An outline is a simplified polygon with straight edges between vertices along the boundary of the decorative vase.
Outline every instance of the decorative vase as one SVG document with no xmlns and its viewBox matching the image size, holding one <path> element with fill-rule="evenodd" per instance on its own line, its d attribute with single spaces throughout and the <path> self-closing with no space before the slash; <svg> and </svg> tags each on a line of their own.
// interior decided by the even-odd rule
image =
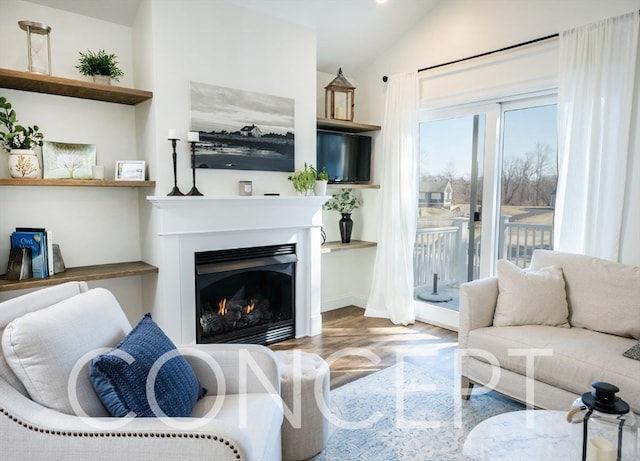
<svg viewBox="0 0 640 461">
<path fill-rule="evenodd" d="M 41 170 L 37 155 L 33 150 L 27 149 L 12 149 L 9 153 L 8 164 L 10 176 L 14 178 L 40 178 L 40 174 Z"/>
<path fill-rule="evenodd" d="M 350 243 L 353 226 L 353 221 L 351 218 L 351 214 L 343 213 L 342 217 L 339 221 L 339 225 L 341 238 L 341 243 Z"/>
<path fill-rule="evenodd" d="M 316 180 L 315 185 L 314 192 L 315 196 L 325 196 L 326 194 L 328 181 L 324 180 Z"/>
<path fill-rule="evenodd" d="M 102 84 L 107 85 L 111 85 L 111 77 L 107 75 L 93 75 L 93 79 L 94 83 Z"/>
</svg>

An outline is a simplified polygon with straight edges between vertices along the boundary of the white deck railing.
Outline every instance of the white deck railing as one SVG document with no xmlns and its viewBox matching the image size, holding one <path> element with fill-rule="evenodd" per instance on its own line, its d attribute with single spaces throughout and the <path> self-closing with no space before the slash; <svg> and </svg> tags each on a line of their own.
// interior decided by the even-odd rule
<svg viewBox="0 0 640 461">
<path fill-rule="evenodd" d="M 456 286 L 467 281 L 467 270 L 466 266 L 467 256 L 467 228 L 468 218 L 454 218 L 454 226 L 449 227 L 427 228 L 417 230 L 414 248 L 414 286 L 418 287 L 432 285 L 434 274 L 438 274 L 438 283 Z M 499 249 L 499 258 L 504 258 L 523 268 L 528 267 L 534 248 L 552 249 L 553 235 L 553 226 L 544 224 L 512 223 L 508 221 L 509 216 L 503 216 L 501 222 Z M 474 275 L 478 276 L 479 272 L 480 236 L 475 239 Z"/>
</svg>

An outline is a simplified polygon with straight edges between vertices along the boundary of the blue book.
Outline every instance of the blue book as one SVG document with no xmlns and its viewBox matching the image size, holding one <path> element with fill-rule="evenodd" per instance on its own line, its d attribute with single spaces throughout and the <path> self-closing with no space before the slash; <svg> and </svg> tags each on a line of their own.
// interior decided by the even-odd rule
<svg viewBox="0 0 640 461">
<path fill-rule="evenodd" d="M 11 248 L 31 248 L 32 266 L 32 273 L 34 278 L 47 278 L 48 276 L 46 252 L 46 244 L 45 233 L 40 231 L 16 231 L 11 234 Z"/>
</svg>

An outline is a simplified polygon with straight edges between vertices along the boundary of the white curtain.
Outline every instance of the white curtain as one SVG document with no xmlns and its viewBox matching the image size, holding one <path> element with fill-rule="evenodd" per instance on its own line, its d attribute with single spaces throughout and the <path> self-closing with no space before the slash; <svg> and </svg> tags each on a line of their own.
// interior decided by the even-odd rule
<svg viewBox="0 0 640 461">
<path fill-rule="evenodd" d="M 623 233 L 624 210 L 640 206 L 640 198 L 631 196 L 627 171 L 634 162 L 633 155 L 637 155 L 631 127 L 637 111 L 634 89 L 636 79 L 639 15 L 637 11 L 560 33 L 559 50 L 558 122 L 558 150 L 559 172 L 555 221 L 555 250 L 586 254 L 613 260 L 621 260 L 621 240 Z"/>
<path fill-rule="evenodd" d="M 377 250 L 371 290 L 364 316 L 388 318 L 395 324 L 408 324 L 416 321 L 413 305 L 413 252 L 417 222 L 418 166 L 417 134 L 418 126 L 418 85 L 417 72 L 391 76 L 387 85 L 386 101 L 381 134 L 382 171 L 380 197 L 381 205 Z"/>
</svg>

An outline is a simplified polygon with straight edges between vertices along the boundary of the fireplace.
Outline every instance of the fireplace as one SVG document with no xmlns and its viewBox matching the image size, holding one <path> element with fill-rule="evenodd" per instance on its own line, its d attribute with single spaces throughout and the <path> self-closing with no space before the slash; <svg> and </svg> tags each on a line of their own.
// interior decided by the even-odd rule
<svg viewBox="0 0 640 461">
<path fill-rule="evenodd" d="M 296 258 L 295 269 L 294 308 L 295 334 L 297 338 L 319 334 L 322 329 L 322 319 L 320 306 L 320 284 L 322 205 L 328 197 L 304 196 L 234 196 L 176 197 L 154 196 L 147 199 L 153 204 L 151 222 L 154 235 L 153 244 L 157 249 L 155 257 L 147 261 L 159 268 L 157 283 L 149 277 L 147 288 L 154 319 L 174 342 L 182 344 L 194 344 L 198 341 L 196 328 L 200 323 L 196 310 L 196 300 L 194 258 L 195 253 L 288 244 L 295 245 Z"/>
<path fill-rule="evenodd" d="M 196 337 L 198 343 L 248 343 L 268 345 L 295 337 L 295 272 L 297 259 L 295 244 L 285 244 L 202 252 L 195 253 Z"/>
</svg>

